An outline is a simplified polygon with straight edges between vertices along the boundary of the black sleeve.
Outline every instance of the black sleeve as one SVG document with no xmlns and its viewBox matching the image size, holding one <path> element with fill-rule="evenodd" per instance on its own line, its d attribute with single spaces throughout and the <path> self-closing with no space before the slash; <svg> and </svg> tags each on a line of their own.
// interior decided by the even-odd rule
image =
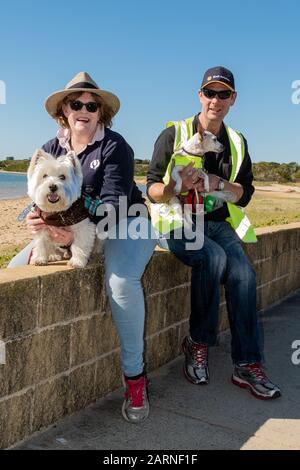
<svg viewBox="0 0 300 470">
<path fill-rule="evenodd" d="M 132 149 L 123 138 L 118 141 L 114 149 L 103 161 L 104 172 L 103 179 L 103 184 L 100 193 L 100 198 L 102 203 L 111 205 L 116 209 L 116 213 L 118 214 L 119 204 L 119 197 L 124 195 L 127 199 L 127 207 L 130 206 L 131 197 L 134 185 L 134 153 Z M 99 222 L 103 217 L 94 216 L 91 220 L 95 223 Z"/>
<path fill-rule="evenodd" d="M 173 153 L 174 142 L 175 138 L 175 126 L 172 126 L 161 132 L 155 143 L 152 157 L 147 175 L 147 194 L 149 199 L 152 200 L 149 196 L 148 191 L 150 187 L 153 183 L 162 182 L 169 162 Z"/>
<path fill-rule="evenodd" d="M 248 147 L 246 139 L 242 136 L 244 140 L 245 148 L 245 155 L 242 163 L 239 172 L 235 181 L 243 186 L 244 193 L 243 194 L 239 201 L 236 202 L 237 205 L 244 207 L 248 205 L 255 190 L 254 186 L 252 185 L 253 179 L 252 164 L 250 156 L 248 151 Z"/>
</svg>

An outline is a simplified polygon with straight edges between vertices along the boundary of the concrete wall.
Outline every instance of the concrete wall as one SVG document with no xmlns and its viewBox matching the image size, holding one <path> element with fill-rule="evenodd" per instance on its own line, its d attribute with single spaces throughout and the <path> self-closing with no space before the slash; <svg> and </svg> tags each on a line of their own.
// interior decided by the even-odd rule
<svg viewBox="0 0 300 470">
<path fill-rule="evenodd" d="M 45 267 L 28 266 L 16 269 L 0 271 L 0 339 L 5 343 L 6 363 L 0 366 L 0 447 L 5 448 L 98 399 L 121 385 L 121 373 L 119 361 L 118 339 L 113 325 L 104 287 L 103 262 L 98 260 L 83 270 L 72 270 L 61 263 Z M 151 371 L 181 354 L 181 340 L 188 330 L 190 278 L 189 270 L 167 252 L 157 251 L 150 262 L 143 279 L 147 309 L 145 334 L 147 371 Z M 271 230 L 260 230 L 258 245 L 246 245 L 246 250 L 256 269 L 258 285 L 258 309 L 263 309 L 300 287 L 300 223 Z M 228 327 L 223 292 L 220 308 L 220 331 Z"/>
</svg>

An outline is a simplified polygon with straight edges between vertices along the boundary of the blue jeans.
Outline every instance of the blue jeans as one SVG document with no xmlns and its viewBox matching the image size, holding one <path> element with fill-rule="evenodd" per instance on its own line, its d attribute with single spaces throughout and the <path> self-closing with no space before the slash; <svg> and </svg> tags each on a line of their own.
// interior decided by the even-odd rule
<svg viewBox="0 0 300 470">
<path fill-rule="evenodd" d="M 186 239 L 176 240 L 172 238 L 168 240 L 168 245 L 171 252 L 185 264 L 192 268 L 191 285 L 191 303 L 190 330 L 191 338 L 196 342 L 215 345 L 217 338 L 220 296 L 220 284 L 224 284 L 227 309 L 232 337 L 231 346 L 232 359 L 234 363 L 243 362 L 261 362 L 262 358 L 260 344 L 256 304 L 256 275 L 254 270 L 243 250 L 239 239 L 235 232 L 227 222 L 205 221 L 204 226 L 204 243 L 201 249 L 188 252 L 185 248 Z"/>
<path fill-rule="evenodd" d="M 141 278 L 154 250 L 157 240 L 149 238 L 145 239 L 138 238 L 132 239 L 128 237 L 127 239 L 107 239 L 104 243 L 105 265 L 106 285 L 111 307 L 113 319 L 115 323 L 119 336 L 121 345 L 121 357 L 122 369 L 125 375 L 130 377 L 140 374 L 143 370 L 144 366 L 143 357 L 144 345 L 143 341 L 144 329 L 145 308 L 143 291 L 141 283 Z M 15 267 L 28 264 L 29 255 L 32 248 L 32 242 L 11 261 L 8 267 Z M 127 231 L 128 225 L 135 218 L 128 218 L 121 221 L 119 226 Z M 143 219 L 147 225 L 150 233 L 151 224 L 147 219 Z"/>
<path fill-rule="evenodd" d="M 111 307 L 113 318 L 120 338 L 121 346 L 121 363 L 123 372 L 127 376 L 134 376 L 140 374 L 143 370 L 144 366 L 143 359 L 143 345 L 145 308 L 143 290 L 141 283 L 141 278 L 154 250 L 157 240 L 150 237 L 147 239 L 132 239 L 128 237 L 127 239 L 107 239 L 104 246 L 106 275 L 106 285 Z M 119 227 L 128 226 L 133 218 L 124 219 L 119 223 Z M 147 220 L 149 234 L 151 230 L 151 223 Z"/>
</svg>

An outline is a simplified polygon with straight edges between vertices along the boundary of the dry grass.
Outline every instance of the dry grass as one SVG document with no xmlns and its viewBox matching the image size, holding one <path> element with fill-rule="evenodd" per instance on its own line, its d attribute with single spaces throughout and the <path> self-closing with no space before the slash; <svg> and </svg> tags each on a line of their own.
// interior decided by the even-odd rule
<svg viewBox="0 0 300 470">
<path fill-rule="evenodd" d="M 293 222 L 300 222 L 300 196 L 293 193 L 276 193 L 256 191 L 250 203 L 246 209 L 247 214 L 251 221 L 254 227 L 261 227 L 285 224 Z"/>
</svg>

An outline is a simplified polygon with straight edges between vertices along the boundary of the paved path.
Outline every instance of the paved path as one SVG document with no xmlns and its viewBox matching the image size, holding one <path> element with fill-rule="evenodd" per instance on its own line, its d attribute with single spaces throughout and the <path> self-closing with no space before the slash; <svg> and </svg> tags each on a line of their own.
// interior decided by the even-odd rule
<svg viewBox="0 0 300 470">
<path fill-rule="evenodd" d="M 283 396 L 273 401 L 264 401 L 254 398 L 250 393 L 231 384 L 230 336 L 227 332 L 222 335 L 219 347 L 211 348 L 210 358 L 211 384 L 204 386 L 196 386 L 188 383 L 184 378 L 182 372 L 182 356 L 151 374 L 151 415 L 147 421 L 138 425 L 129 424 L 123 420 L 121 414 L 122 390 L 113 393 L 89 407 L 65 419 L 53 427 L 33 437 L 17 447 L 21 449 L 129 449 L 164 450 L 178 449 L 300 449 L 300 365 L 294 365 L 291 359 L 292 353 L 297 352 L 290 347 L 295 340 L 300 340 L 300 290 L 282 303 L 265 311 L 263 324 L 266 358 L 269 376 L 282 387 Z"/>
</svg>

